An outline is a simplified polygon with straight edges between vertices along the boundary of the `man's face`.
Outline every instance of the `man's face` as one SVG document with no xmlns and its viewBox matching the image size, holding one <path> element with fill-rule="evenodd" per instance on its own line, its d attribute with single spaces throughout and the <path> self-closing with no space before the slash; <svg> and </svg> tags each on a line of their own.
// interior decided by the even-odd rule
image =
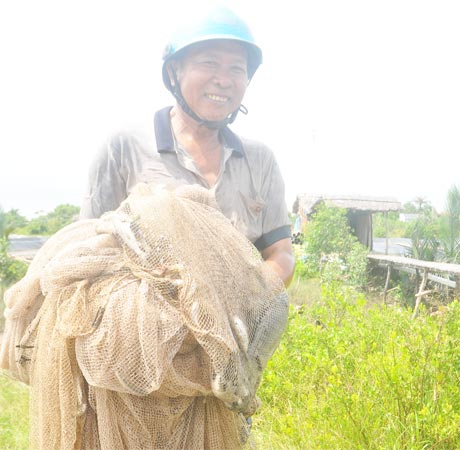
<svg viewBox="0 0 460 450">
<path fill-rule="evenodd" d="M 228 115 L 238 109 L 244 96 L 248 82 L 247 65 L 247 52 L 243 45 L 233 41 L 225 40 L 214 40 L 196 44 L 190 47 L 180 61 L 176 63 L 176 75 L 184 98 L 191 109 L 203 119 L 211 121 L 217 121 L 225 119 Z"/>
</svg>

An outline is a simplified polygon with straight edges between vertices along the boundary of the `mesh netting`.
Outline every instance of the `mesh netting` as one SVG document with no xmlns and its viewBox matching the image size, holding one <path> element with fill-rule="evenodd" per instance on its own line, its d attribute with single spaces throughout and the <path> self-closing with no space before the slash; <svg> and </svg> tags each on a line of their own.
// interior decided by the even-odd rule
<svg viewBox="0 0 460 450">
<path fill-rule="evenodd" d="M 184 187 L 174 192 L 139 184 L 134 192 L 117 210 L 97 219 L 81 221 L 66 227 L 48 240 L 36 256 L 25 277 L 5 294 L 6 326 L 0 354 L 0 367 L 7 368 L 19 379 L 31 385 L 30 427 L 31 449 L 168 449 L 235 449 L 253 446 L 246 420 L 258 407 L 256 393 L 262 371 L 279 342 L 287 320 L 287 297 L 282 281 L 262 261 L 257 251 L 214 206 L 206 190 L 196 187 Z"/>
</svg>

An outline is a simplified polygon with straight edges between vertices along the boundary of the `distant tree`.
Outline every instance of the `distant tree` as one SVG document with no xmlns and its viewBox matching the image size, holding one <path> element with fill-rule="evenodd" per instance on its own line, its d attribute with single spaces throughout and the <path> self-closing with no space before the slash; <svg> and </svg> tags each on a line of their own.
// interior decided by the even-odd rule
<svg viewBox="0 0 460 450">
<path fill-rule="evenodd" d="M 27 218 L 19 214 L 19 210 L 17 209 L 12 209 L 5 213 L 6 221 L 9 230 L 11 230 L 11 233 L 23 227 L 27 224 Z"/>
<path fill-rule="evenodd" d="M 0 206 L 0 291 L 22 277 L 25 273 L 27 269 L 27 265 L 20 261 L 15 260 L 8 255 L 9 241 L 8 236 L 14 228 L 12 224 L 11 218 Z"/>
<path fill-rule="evenodd" d="M 0 207 L 0 237 L 4 237 L 6 234 L 6 215 L 2 207 Z"/>
<path fill-rule="evenodd" d="M 19 227 L 23 226 L 27 223 L 27 219 L 19 214 L 17 209 L 12 209 L 6 213 L 0 205 L 0 237 L 8 238 L 9 235 Z"/>
<path fill-rule="evenodd" d="M 440 244 L 439 239 L 439 221 L 434 211 L 428 208 L 421 211 L 421 213 L 417 219 L 409 224 L 408 229 L 408 233 L 411 239 L 411 252 L 413 257 L 421 260 L 432 261 L 436 260 L 438 249 Z"/>
<path fill-rule="evenodd" d="M 46 216 L 39 216 L 30 220 L 25 227 L 21 228 L 19 231 L 20 234 L 33 235 L 45 235 L 52 234 L 48 232 L 48 222 Z"/>
<path fill-rule="evenodd" d="M 65 226 L 73 222 L 78 219 L 80 208 L 76 206 L 68 204 L 63 204 L 56 207 L 54 211 L 48 215 L 49 222 L 48 226 L 50 234 L 53 234 L 58 231 Z"/>
<path fill-rule="evenodd" d="M 443 260 L 450 262 L 458 262 L 460 259 L 460 188 L 454 185 L 448 190 L 446 205 L 446 211 L 441 221 L 441 237 L 444 255 Z"/>
<path fill-rule="evenodd" d="M 412 200 L 412 202 L 415 206 L 416 207 L 416 211 L 414 211 L 418 213 L 425 212 L 432 212 L 433 208 L 429 201 L 425 198 L 427 197 L 418 196 Z"/>
<path fill-rule="evenodd" d="M 23 234 L 38 235 L 51 235 L 55 233 L 65 226 L 75 221 L 78 217 L 79 211 L 79 207 L 68 204 L 63 204 L 56 207 L 51 213 L 40 215 L 37 217 L 30 220 L 25 227 L 21 228 L 20 230 Z"/>
<path fill-rule="evenodd" d="M 417 212 L 417 209 L 416 205 L 412 202 L 405 202 L 403 206 L 403 211 L 404 213 L 413 214 Z"/>
</svg>

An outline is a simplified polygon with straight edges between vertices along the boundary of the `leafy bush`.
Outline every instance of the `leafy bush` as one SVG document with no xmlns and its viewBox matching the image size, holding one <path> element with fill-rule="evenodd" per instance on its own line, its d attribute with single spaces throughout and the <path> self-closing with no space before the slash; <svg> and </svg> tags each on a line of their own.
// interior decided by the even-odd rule
<svg viewBox="0 0 460 450">
<path fill-rule="evenodd" d="M 349 227 L 345 209 L 331 207 L 321 204 L 305 228 L 305 239 L 303 247 L 303 264 L 301 265 L 304 275 L 313 277 L 320 275 L 324 283 L 343 282 L 353 286 L 360 287 L 364 286 L 366 280 L 367 258 L 367 248 L 360 244 Z"/>
<path fill-rule="evenodd" d="M 15 282 L 24 276 L 26 272 L 28 267 L 26 263 L 12 258 L 8 256 L 7 250 L 9 245 L 8 240 L 4 237 L 0 237 L 0 285 L 4 286 L 8 286 Z"/>
<path fill-rule="evenodd" d="M 3 297 L 4 291 L 11 285 L 23 277 L 27 270 L 28 266 L 25 262 L 13 259 L 8 255 L 7 251 L 9 243 L 6 237 L 0 237 L 0 333 L 4 327 L 4 321 L 3 312 L 4 308 Z"/>
</svg>

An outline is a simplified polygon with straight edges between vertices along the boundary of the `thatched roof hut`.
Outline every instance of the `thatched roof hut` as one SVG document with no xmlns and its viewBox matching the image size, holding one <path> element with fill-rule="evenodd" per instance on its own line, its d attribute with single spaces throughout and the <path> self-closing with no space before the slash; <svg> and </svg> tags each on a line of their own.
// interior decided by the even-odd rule
<svg viewBox="0 0 460 450">
<path fill-rule="evenodd" d="M 303 215 L 307 217 L 313 212 L 315 207 L 318 203 L 323 202 L 327 205 L 354 211 L 383 212 L 396 211 L 401 210 L 401 203 L 394 198 L 388 197 L 353 196 L 335 195 L 328 196 L 326 195 L 321 195 L 315 196 L 304 194 L 298 194 L 292 209 L 294 213 Z"/>
<path fill-rule="evenodd" d="M 390 197 L 355 196 L 337 195 L 319 195 L 315 196 L 304 194 L 298 194 L 293 206 L 293 211 L 299 218 L 301 223 L 306 222 L 311 214 L 315 212 L 315 207 L 320 203 L 324 203 L 328 206 L 332 206 L 347 209 L 347 214 L 350 226 L 360 242 L 372 250 L 372 214 L 378 212 L 384 212 L 397 211 L 401 210 L 401 203 L 394 198 Z"/>
</svg>

